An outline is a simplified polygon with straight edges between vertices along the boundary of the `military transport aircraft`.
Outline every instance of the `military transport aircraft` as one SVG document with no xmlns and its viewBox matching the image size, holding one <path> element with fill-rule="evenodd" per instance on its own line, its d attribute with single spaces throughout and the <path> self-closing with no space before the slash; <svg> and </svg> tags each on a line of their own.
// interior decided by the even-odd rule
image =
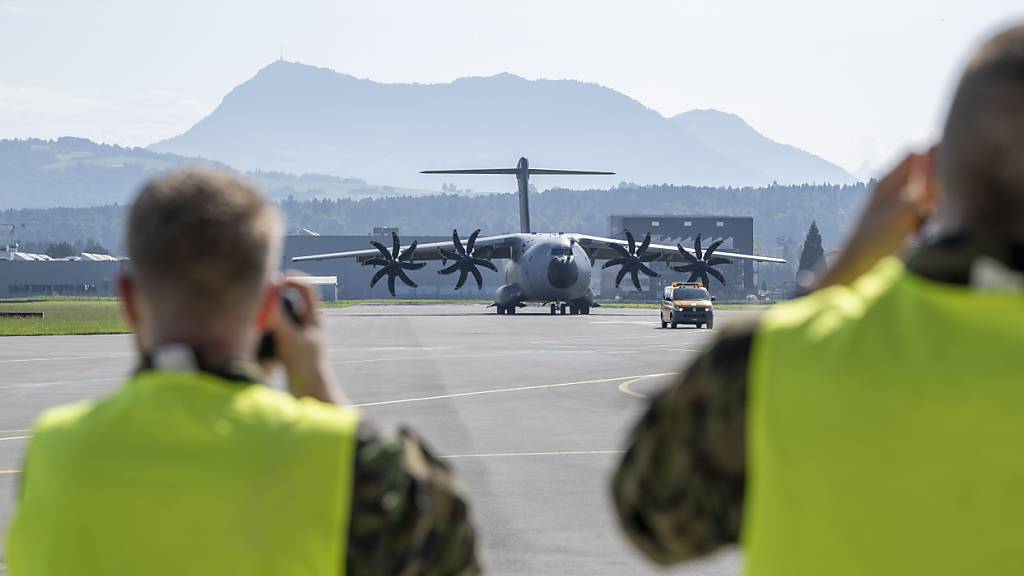
<svg viewBox="0 0 1024 576">
<path fill-rule="evenodd" d="M 620 266 L 615 282 L 617 288 L 628 273 L 636 290 L 641 290 L 639 274 L 655 277 L 660 275 L 647 265 L 656 262 L 682 262 L 673 270 L 691 274 L 691 281 L 701 279 L 707 286 L 711 275 L 724 284 L 725 278 L 714 266 L 736 260 L 783 263 L 783 259 L 717 251 L 723 240 L 715 241 L 702 252 L 700 236 L 696 239 L 694 249 L 652 243 L 649 232 L 638 246 L 631 232 L 625 231 L 626 240 L 572 233 L 533 233 L 530 228 L 528 197 L 530 175 L 610 175 L 614 172 L 530 168 L 528 160 L 523 156 L 515 168 L 454 170 L 427 170 L 423 174 L 514 174 L 518 182 L 520 233 L 481 237 L 476 229 L 464 243 L 455 229 L 450 240 L 419 245 L 415 241 L 403 249 L 398 235 L 393 233 L 391 250 L 373 240 L 371 249 L 293 257 L 294 262 L 343 258 L 355 258 L 364 265 L 380 266 L 371 281 L 371 287 L 387 275 L 389 290 L 394 297 L 396 278 L 412 288 L 417 286 L 406 272 L 424 267 L 424 260 L 441 260 L 443 267 L 438 274 L 460 273 L 455 289 L 461 288 L 471 274 L 480 289 L 484 283 L 479 267 L 498 272 L 491 259 L 508 259 L 505 269 L 505 284 L 496 291 L 494 305 L 498 314 L 513 314 L 528 301 L 549 304 L 551 313 L 588 314 L 596 299 L 590 285 L 593 265 L 596 260 L 607 260 L 603 268 Z"/>
</svg>

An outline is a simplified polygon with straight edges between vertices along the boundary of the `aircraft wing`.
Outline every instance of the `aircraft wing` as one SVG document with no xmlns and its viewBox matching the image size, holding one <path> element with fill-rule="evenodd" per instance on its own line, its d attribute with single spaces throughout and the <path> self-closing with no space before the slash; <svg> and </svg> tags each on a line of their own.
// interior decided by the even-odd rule
<svg viewBox="0 0 1024 576">
<path fill-rule="evenodd" d="M 517 234 L 507 234 L 494 236 L 476 238 L 473 248 L 477 256 L 487 259 L 495 258 L 502 259 L 511 259 L 511 246 L 520 240 Z M 381 256 L 381 250 L 375 247 L 371 247 L 367 249 L 342 252 L 305 255 L 292 258 L 292 262 L 317 261 L 346 258 L 354 258 L 361 263 L 370 258 Z M 453 234 L 452 240 L 422 244 L 417 244 L 412 261 L 433 261 L 446 259 L 440 250 L 454 251 L 456 239 Z M 410 245 L 399 245 L 393 238 L 392 242 L 381 242 L 388 251 L 393 250 L 399 254 L 405 251 Z M 468 238 L 457 240 L 468 248 Z"/>
<path fill-rule="evenodd" d="M 577 241 L 585 250 L 592 260 L 617 258 L 619 254 L 609 246 L 613 244 L 625 247 L 628 251 L 628 244 L 626 240 L 595 236 L 575 234 L 574 236 Z M 684 257 L 680 254 L 676 245 L 668 245 L 651 243 L 647 249 L 646 253 L 661 253 L 656 261 L 664 262 L 679 261 L 684 261 Z M 785 259 L 724 251 L 715 249 L 714 255 L 734 260 L 744 260 L 760 262 L 785 263 Z M 683 247 L 688 253 L 694 254 L 693 248 Z M 635 244 L 640 245 L 639 238 Z"/>
</svg>

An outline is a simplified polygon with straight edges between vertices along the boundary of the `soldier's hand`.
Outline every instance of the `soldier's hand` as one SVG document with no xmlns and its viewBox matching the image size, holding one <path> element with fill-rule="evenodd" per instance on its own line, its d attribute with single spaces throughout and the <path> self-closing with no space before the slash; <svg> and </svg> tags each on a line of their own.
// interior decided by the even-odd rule
<svg viewBox="0 0 1024 576">
<path fill-rule="evenodd" d="M 834 265 L 813 284 L 816 289 L 838 284 L 848 284 L 872 268 L 882 258 L 899 253 L 906 244 L 907 240 L 913 237 L 933 211 L 936 201 L 936 181 L 934 173 L 934 148 L 923 154 L 910 154 L 894 169 L 878 183 L 848 241 Z"/>
<path fill-rule="evenodd" d="M 290 391 L 297 397 L 309 396 L 325 402 L 343 404 L 347 401 L 335 382 L 334 374 L 327 362 L 327 345 L 322 326 L 318 297 L 314 288 L 309 285 L 293 279 L 286 279 L 282 286 L 282 293 L 298 295 L 299 302 L 295 309 L 298 321 L 294 321 L 285 310 L 283 300 L 271 322 L 270 329 L 273 335 L 277 356 L 285 368 Z"/>
</svg>

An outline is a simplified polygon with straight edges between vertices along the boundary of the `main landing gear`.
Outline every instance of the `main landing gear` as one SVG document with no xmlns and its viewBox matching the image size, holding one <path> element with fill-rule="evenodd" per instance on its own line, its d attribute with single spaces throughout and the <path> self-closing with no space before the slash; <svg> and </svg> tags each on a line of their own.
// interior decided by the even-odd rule
<svg viewBox="0 0 1024 576">
<path fill-rule="evenodd" d="M 564 316 L 567 312 L 572 315 L 582 314 L 587 315 L 590 313 L 590 305 L 584 302 L 557 303 L 553 302 L 549 304 L 549 310 L 551 315 L 560 314 Z"/>
</svg>

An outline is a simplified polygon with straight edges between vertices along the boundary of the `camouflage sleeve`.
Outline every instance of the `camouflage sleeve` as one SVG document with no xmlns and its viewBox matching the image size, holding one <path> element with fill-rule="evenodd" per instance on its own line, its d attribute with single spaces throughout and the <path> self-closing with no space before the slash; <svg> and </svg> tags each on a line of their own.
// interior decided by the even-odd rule
<svg viewBox="0 0 1024 576">
<path fill-rule="evenodd" d="M 612 491 L 620 521 L 630 540 L 648 557 L 659 564 L 666 565 L 707 554 L 721 545 L 738 542 L 745 486 L 745 432 L 747 370 L 755 326 L 749 325 L 727 326 L 712 347 L 703 353 L 677 381 L 654 397 L 632 433 L 623 459 L 613 478 Z"/>
<path fill-rule="evenodd" d="M 470 575 L 481 573 L 476 552 L 475 533 L 468 515 L 467 505 L 448 467 L 433 456 L 424 444 L 408 430 L 400 430 L 397 435 L 384 434 L 364 422 L 359 428 L 356 453 L 354 494 L 347 550 L 347 574 L 354 576 L 391 574 L 414 575 Z"/>
</svg>

